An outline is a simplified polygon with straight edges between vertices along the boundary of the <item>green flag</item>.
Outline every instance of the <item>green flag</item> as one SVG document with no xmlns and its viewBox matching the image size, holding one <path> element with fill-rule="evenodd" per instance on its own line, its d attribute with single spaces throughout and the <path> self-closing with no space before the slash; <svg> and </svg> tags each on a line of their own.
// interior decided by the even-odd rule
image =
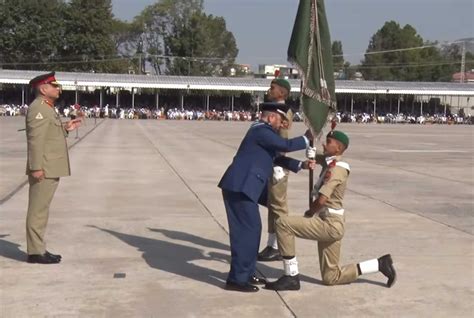
<svg viewBox="0 0 474 318">
<path fill-rule="evenodd" d="M 328 119 L 328 115 L 336 110 L 335 86 L 333 68 L 330 34 L 323 0 L 300 0 L 298 9 L 288 50 L 288 61 L 295 65 L 299 72 L 302 80 L 302 85 L 301 98 L 303 110 L 308 124 L 315 134 L 320 134 Z"/>
</svg>

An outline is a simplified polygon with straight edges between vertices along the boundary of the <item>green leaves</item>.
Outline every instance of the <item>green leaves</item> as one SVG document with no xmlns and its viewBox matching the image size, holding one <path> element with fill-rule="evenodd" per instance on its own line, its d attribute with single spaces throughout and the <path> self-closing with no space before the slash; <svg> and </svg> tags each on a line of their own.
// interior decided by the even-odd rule
<svg viewBox="0 0 474 318">
<path fill-rule="evenodd" d="M 94 61 L 108 59 L 115 56 L 116 51 L 113 39 L 110 35 L 112 33 L 113 21 L 111 0 L 71 0 L 67 8 L 65 16 L 65 44 L 62 51 L 62 55 L 69 57 L 73 60 L 78 60 L 82 63 L 72 63 L 65 66 L 69 70 L 80 71 L 111 72 L 116 71 L 114 63 L 99 62 Z"/>
<path fill-rule="evenodd" d="M 451 54 L 456 50 L 452 48 L 447 49 L 440 46 L 435 42 L 430 42 L 424 41 L 414 28 L 410 25 L 406 25 L 402 28 L 399 24 L 394 21 L 389 21 L 373 35 L 370 42 L 360 69 L 367 80 L 406 81 L 449 81 L 453 73 L 457 70 L 459 70 L 461 57 L 458 53 Z M 382 51 L 392 51 L 390 52 L 379 53 Z M 446 49 L 447 53 L 443 53 Z"/>
<path fill-rule="evenodd" d="M 157 73 L 164 73 L 172 75 L 227 75 L 231 66 L 234 62 L 238 52 L 234 36 L 231 32 L 227 31 L 225 22 L 223 18 L 205 14 L 203 10 L 203 0 L 163 0 L 147 8 L 133 22 L 143 26 L 144 52 Z"/>
<path fill-rule="evenodd" d="M 59 0 L 5 0 L 0 6 L 0 43 L 0 62 L 9 63 L 7 68 L 30 69 L 45 69 L 50 66 L 49 61 L 58 56 L 58 51 L 62 44 L 62 40 L 64 33 L 61 23 L 65 8 L 64 2 Z M 45 64 L 33 64 L 35 63 L 47 63 Z"/>
</svg>

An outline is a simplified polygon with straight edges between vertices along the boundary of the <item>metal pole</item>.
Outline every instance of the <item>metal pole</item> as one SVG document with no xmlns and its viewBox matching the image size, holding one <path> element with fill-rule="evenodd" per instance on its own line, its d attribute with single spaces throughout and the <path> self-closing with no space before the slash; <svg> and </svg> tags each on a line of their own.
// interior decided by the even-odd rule
<svg viewBox="0 0 474 318">
<path fill-rule="evenodd" d="M 423 114 L 423 95 L 421 98 L 420 112 L 420 116 L 424 115 Z"/>
<path fill-rule="evenodd" d="M 375 95 L 374 98 L 374 107 L 373 109 L 374 117 L 377 121 L 377 118 L 375 118 L 376 116 L 377 98 L 377 95 Z"/>
<path fill-rule="evenodd" d="M 444 108 L 444 117 L 446 117 L 447 113 L 447 105 L 445 101 Z"/>
<path fill-rule="evenodd" d="M 181 95 L 181 109 L 183 112 L 184 108 L 184 95 Z"/>
<path fill-rule="evenodd" d="M 233 113 L 234 110 L 234 95 L 232 95 L 231 98 L 231 109 Z"/>
<path fill-rule="evenodd" d="M 135 90 L 136 89 L 132 88 L 132 107 L 133 111 L 135 107 Z"/>
<path fill-rule="evenodd" d="M 400 94 L 398 97 L 398 102 L 397 115 L 400 114 L 400 105 L 401 101 L 400 98 Z"/>
<path fill-rule="evenodd" d="M 25 105 L 25 92 L 24 85 L 22 85 L 22 106 Z"/>
<path fill-rule="evenodd" d="M 160 110 L 159 109 L 159 94 L 157 90 L 155 90 L 155 99 L 156 111 Z"/>
<path fill-rule="evenodd" d="M 116 108 L 119 108 L 119 90 L 120 89 L 116 88 Z"/>
<path fill-rule="evenodd" d="M 451 95 L 450 98 L 450 106 L 452 109 L 453 105 L 453 95 Z M 447 112 L 445 109 L 445 114 L 446 116 Z"/>
<path fill-rule="evenodd" d="M 431 106 L 430 104 L 433 97 L 434 96 L 430 95 L 428 97 L 427 107 L 428 105 L 428 110 L 427 112 L 429 116 L 431 109 L 430 105 Z M 436 110 L 436 103 L 434 100 L 434 110 Z M 434 112 L 435 114 L 435 111 Z"/>
<path fill-rule="evenodd" d="M 206 100 L 206 107 L 208 113 L 209 111 L 210 98 L 209 95 L 205 96 L 207 97 Z"/>
<path fill-rule="evenodd" d="M 354 103 L 353 94 L 351 94 L 351 115 L 353 115 L 353 109 Z"/>
<path fill-rule="evenodd" d="M 259 112 L 260 97 L 261 96 L 257 95 L 257 116 Z"/>
<path fill-rule="evenodd" d="M 77 86 L 76 84 L 75 95 L 75 104 L 78 104 L 78 91 Z"/>
<path fill-rule="evenodd" d="M 100 91 L 100 108 L 104 107 L 103 106 L 103 90 L 101 86 Z"/>
</svg>

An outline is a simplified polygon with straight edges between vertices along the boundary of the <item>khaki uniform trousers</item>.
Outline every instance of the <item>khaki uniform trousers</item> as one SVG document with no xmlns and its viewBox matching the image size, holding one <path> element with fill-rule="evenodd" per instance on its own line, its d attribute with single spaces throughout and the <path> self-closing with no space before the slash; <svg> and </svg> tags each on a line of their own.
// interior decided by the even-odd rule
<svg viewBox="0 0 474 318">
<path fill-rule="evenodd" d="M 282 256 L 295 256 L 295 236 L 301 238 L 314 240 L 318 241 L 318 249 L 321 275 L 324 284 L 329 285 L 345 284 L 355 281 L 358 275 L 357 265 L 353 264 L 341 267 L 339 265 L 341 242 L 344 235 L 344 217 L 339 215 L 323 212 L 322 214 L 309 218 L 301 216 L 284 216 L 279 218 L 276 222 L 276 230 L 279 248 Z"/>
<path fill-rule="evenodd" d="M 289 212 L 287 196 L 287 187 L 288 183 L 289 171 L 284 168 L 285 176 L 278 181 L 271 180 L 268 189 L 268 233 L 275 233 L 275 223 L 278 218 L 282 216 L 288 216 Z"/>
<path fill-rule="evenodd" d="M 280 217 L 289 215 L 288 201 L 287 196 L 287 188 L 288 184 L 289 172 L 287 169 L 283 169 L 285 175 L 281 180 L 276 181 L 271 178 L 268 188 L 268 197 L 267 201 L 268 211 L 268 233 L 275 233 L 275 224 L 276 220 Z M 282 138 L 288 139 L 289 134 L 288 129 L 280 129 L 279 134 Z"/>
<path fill-rule="evenodd" d="M 33 177 L 29 176 L 29 196 L 28 209 L 26 223 L 27 247 L 27 252 L 29 255 L 44 254 L 46 250 L 46 246 L 44 241 L 44 237 L 49 215 L 49 208 L 54 195 L 59 183 L 59 178 L 46 178 L 39 182 L 34 179 Z"/>
</svg>

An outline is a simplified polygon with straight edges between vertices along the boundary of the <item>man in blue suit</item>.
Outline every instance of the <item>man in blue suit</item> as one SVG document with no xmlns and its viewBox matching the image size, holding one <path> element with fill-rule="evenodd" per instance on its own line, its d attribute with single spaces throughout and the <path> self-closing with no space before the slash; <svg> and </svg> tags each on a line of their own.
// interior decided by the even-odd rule
<svg viewBox="0 0 474 318">
<path fill-rule="evenodd" d="M 257 256 L 262 226 L 258 207 L 258 203 L 266 205 L 266 200 L 268 181 L 272 174 L 274 163 L 296 173 L 301 169 L 313 169 L 316 162 L 309 160 L 304 162 L 278 155 L 283 153 L 306 149 L 313 137 L 309 129 L 304 136 L 291 139 L 285 139 L 279 136 L 278 131 L 288 111 L 288 105 L 277 103 L 262 103 L 261 108 L 262 112 L 261 119 L 250 127 L 230 165 L 218 185 L 222 190 L 229 226 L 231 253 L 231 267 L 226 284 L 226 289 L 244 292 L 255 292 L 260 289 L 255 284 L 265 284 L 264 280 L 255 276 Z"/>
</svg>

